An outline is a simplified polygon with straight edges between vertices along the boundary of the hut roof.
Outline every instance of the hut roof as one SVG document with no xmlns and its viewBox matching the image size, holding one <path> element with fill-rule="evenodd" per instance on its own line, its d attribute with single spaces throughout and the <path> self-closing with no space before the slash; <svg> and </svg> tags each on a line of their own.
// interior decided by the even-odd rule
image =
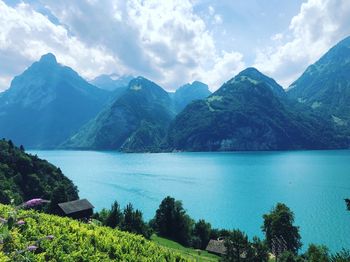
<svg viewBox="0 0 350 262">
<path fill-rule="evenodd" d="M 223 240 L 212 240 L 214 239 L 210 240 L 206 248 L 207 251 L 213 253 L 219 254 L 222 255 L 226 254 L 226 248 Z"/>
<path fill-rule="evenodd" d="M 79 200 L 71 201 L 63 203 L 59 203 L 58 205 L 63 211 L 66 215 L 89 209 L 93 209 L 95 207 L 86 199 L 81 199 Z"/>
</svg>

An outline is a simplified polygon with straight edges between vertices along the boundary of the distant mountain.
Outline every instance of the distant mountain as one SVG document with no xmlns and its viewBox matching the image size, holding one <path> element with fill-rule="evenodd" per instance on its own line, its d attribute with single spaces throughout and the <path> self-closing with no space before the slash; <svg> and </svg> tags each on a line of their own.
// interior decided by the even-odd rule
<svg viewBox="0 0 350 262">
<path fill-rule="evenodd" d="M 174 112 L 171 109 L 171 100 L 167 92 L 154 83 L 142 77 L 139 77 L 132 80 L 129 84 L 127 89 L 122 95 L 109 105 L 96 117 L 87 124 L 76 134 L 63 144 L 64 148 L 85 149 L 117 149 L 134 152 L 143 151 L 158 151 L 160 146 L 164 139 L 168 125 L 174 116 Z"/>
<path fill-rule="evenodd" d="M 108 75 L 103 74 L 97 77 L 91 81 L 89 82 L 94 85 L 102 89 L 109 91 L 114 91 L 117 89 L 122 88 L 126 88 L 131 80 L 135 77 L 128 75 L 119 76 L 114 74 Z"/>
<path fill-rule="evenodd" d="M 292 108 L 286 100 L 283 89 L 274 81 L 253 68 L 248 68 L 226 83 L 218 90 L 204 100 L 194 102 L 187 106 L 175 119 L 170 126 L 168 137 L 169 150 L 201 151 L 261 150 L 309 149 L 331 148 L 344 146 L 343 141 L 335 137 L 333 130 L 321 121 Z"/>
<path fill-rule="evenodd" d="M 308 67 L 301 77 L 294 82 L 289 88 L 287 93 L 290 98 L 295 99 L 303 104 L 311 107 L 316 112 L 332 121 L 337 128 L 347 128 L 350 132 L 350 36 L 336 45 L 332 48 L 314 64 Z"/>
<path fill-rule="evenodd" d="M 108 98 L 108 93 L 88 83 L 70 68 L 57 63 L 55 56 L 50 53 L 41 57 L 40 61 L 34 63 L 20 75 L 14 78 L 9 89 L 2 93 L 0 97 L 0 137 L 10 138 L 17 144 L 22 144 L 30 148 L 51 148 L 55 147 L 63 142 L 75 132 L 85 123 L 97 114 L 101 109 Z"/>
<path fill-rule="evenodd" d="M 174 105 L 176 112 L 180 112 L 182 110 L 190 103 L 195 100 L 207 98 L 211 93 L 209 89 L 208 85 L 198 81 L 195 81 L 191 84 L 186 84 L 178 88 L 172 97 L 174 101 Z"/>
</svg>

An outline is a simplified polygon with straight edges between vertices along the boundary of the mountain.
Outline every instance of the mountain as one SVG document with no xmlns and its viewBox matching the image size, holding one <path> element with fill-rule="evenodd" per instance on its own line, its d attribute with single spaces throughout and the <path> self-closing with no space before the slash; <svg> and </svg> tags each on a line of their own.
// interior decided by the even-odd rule
<svg viewBox="0 0 350 262">
<path fill-rule="evenodd" d="M 178 88 L 174 94 L 173 95 L 174 105 L 176 112 L 180 112 L 182 110 L 190 103 L 195 100 L 207 98 L 211 93 L 207 85 L 203 83 L 198 81 L 195 81 L 191 84 L 186 84 Z"/>
<path fill-rule="evenodd" d="M 70 68 L 57 63 L 55 56 L 49 53 L 41 57 L 40 61 L 34 63 L 20 75 L 15 77 L 12 81 L 10 88 L 1 94 L 0 99 L 0 137 L 10 138 L 17 144 L 22 144 L 30 148 L 53 148 L 64 141 L 101 110 L 108 97 L 108 93 L 88 83 Z"/>
<path fill-rule="evenodd" d="M 85 149 L 119 149 L 125 151 L 157 151 L 165 136 L 168 125 L 174 116 L 174 112 L 171 109 L 171 100 L 167 92 L 159 86 L 141 76 L 130 81 L 127 89 L 122 95 L 109 105 L 99 114 L 66 142 L 62 146 L 66 148 Z"/>
<path fill-rule="evenodd" d="M 292 110 L 290 104 L 285 102 L 282 88 L 274 81 L 253 68 L 248 68 L 240 73 L 207 98 L 203 100 L 192 102 L 176 117 L 169 127 L 168 144 L 170 150 L 201 151 L 261 150 L 313 149 L 339 147 L 344 146 L 343 141 L 336 138 L 331 128 L 318 119 L 296 110 Z"/>
<path fill-rule="evenodd" d="M 104 74 L 97 77 L 91 81 L 91 85 L 92 84 L 104 90 L 110 91 L 114 91 L 120 88 L 124 88 L 128 87 L 129 82 L 135 77 L 128 75 L 119 76 L 115 74 L 108 75 Z"/>
<path fill-rule="evenodd" d="M 58 201 L 64 202 L 78 199 L 78 192 L 72 181 L 63 175 L 60 169 L 56 167 L 44 160 L 40 159 L 36 156 L 25 153 L 23 147 L 19 148 L 13 145 L 12 141 L 0 140 L 0 203 L 9 204 L 14 200 L 14 204 L 18 205 L 25 201 L 34 198 L 42 198 L 50 200 L 54 203 Z M 46 210 L 50 212 L 55 210 Z M 50 208 L 50 204 L 47 208 Z"/>
<path fill-rule="evenodd" d="M 287 93 L 289 97 L 298 101 L 301 103 L 310 107 L 317 113 L 331 120 L 336 127 L 350 129 L 350 43 L 350 36 L 340 42 L 332 48 L 314 64 L 309 66 L 306 70 L 289 88 Z"/>
</svg>

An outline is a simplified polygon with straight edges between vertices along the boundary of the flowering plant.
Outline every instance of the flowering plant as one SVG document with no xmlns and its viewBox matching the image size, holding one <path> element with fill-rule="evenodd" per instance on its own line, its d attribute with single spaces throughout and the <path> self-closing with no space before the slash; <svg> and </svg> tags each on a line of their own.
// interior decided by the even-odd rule
<svg viewBox="0 0 350 262">
<path fill-rule="evenodd" d="M 11 234 L 15 229 L 22 228 L 26 224 L 25 220 L 29 216 L 20 216 L 19 211 L 21 209 L 30 208 L 50 202 L 40 198 L 36 198 L 25 202 L 20 205 L 16 206 L 9 212 L 7 217 L 0 217 L 0 251 L 2 251 L 5 244 L 11 242 Z M 12 251 L 21 256 L 26 262 L 26 257 L 25 252 L 35 252 L 38 248 L 41 242 L 45 240 L 51 240 L 55 237 L 53 235 L 49 235 L 39 239 L 30 244 L 24 249 L 20 250 L 16 250 Z M 11 250 L 6 250 L 6 253 L 11 252 Z M 11 203 L 13 206 L 13 201 Z"/>
</svg>

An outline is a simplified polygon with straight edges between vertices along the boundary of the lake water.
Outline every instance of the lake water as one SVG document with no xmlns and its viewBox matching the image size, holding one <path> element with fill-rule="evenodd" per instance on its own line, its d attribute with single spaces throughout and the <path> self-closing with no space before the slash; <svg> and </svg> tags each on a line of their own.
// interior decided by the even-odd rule
<svg viewBox="0 0 350 262">
<path fill-rule="evenodd" d="M 223 153 L 175 153 L 153 154 L 126 154 L 114 152 L 79 151 L 30 151 L 60 167 L 64 173 L 78 186 L 81 198 L 88 198 L 98 210 L 104 207 L 108 208 L 115 199 L 124 207 L 129 201 L 137 208 L 142 210 L 146 219 L 152 218 L 162 199 L 168 195 L 182 201 L 189 215 L 195 219 L 204 218 L 214 227 L 230 229 L 238 228 L 246 232 L 250 238 L 255 235 L 263 236 L 260 227 L 263 223 L 262 215 L 270 211 L 277 202 L 284 202 L 295 212 L 296 224 L 300 226 L 304 250 L 309 243 L 326 244 L 333 252 L 343 247 L 350 248 L 350 212 L 346 211 L 344 198 L 350 197 L 350 151 L 318 151 Z"/>
</svg>

